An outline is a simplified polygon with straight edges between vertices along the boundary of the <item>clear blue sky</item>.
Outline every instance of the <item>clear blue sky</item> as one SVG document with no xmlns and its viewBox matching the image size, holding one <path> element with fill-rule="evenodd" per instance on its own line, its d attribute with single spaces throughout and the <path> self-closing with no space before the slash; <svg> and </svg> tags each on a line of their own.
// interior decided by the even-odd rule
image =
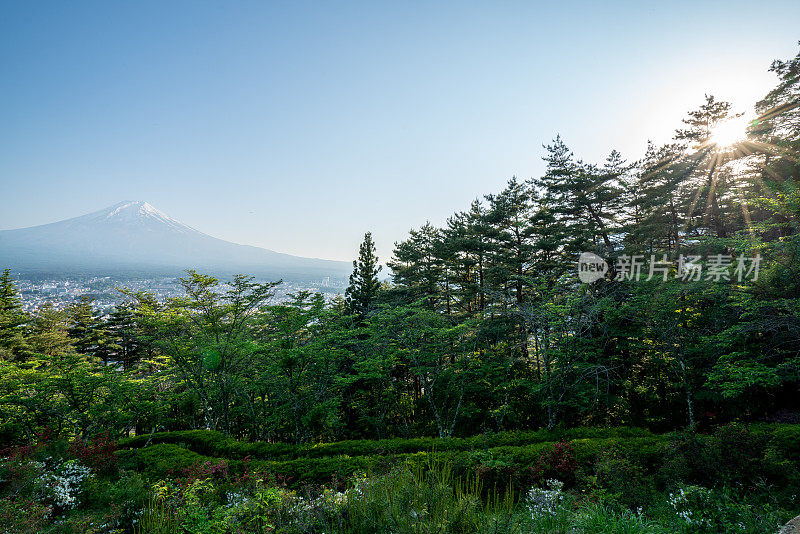
<svg viewBox="0 0 800 534">
<path fill-rule="evenodd" d="M 708 91 L 746 110 L 773 85 L 769 62 L 797 54 L 800 2 L 356 2 L 74 2 L 21 1 L 0 4 L 0 229 L 31 226 L 90 212 L 123 200 L 145 200 L 174 217 L 211 235 L 293 254 L 351 260 L 365 230 L 372 230 L 384 262 L 396 241 L 429 219 L 437 225 L 480 195 L 498 191 L 512 174 L 524 178 L 542 173 L 542 146 L 559 132 L 580 158 L 599 161 L 614 147 L 631 160 L 641 156 L 647 139 L 666 141 L 686 111 L 697 106 Z"/>
</svg>

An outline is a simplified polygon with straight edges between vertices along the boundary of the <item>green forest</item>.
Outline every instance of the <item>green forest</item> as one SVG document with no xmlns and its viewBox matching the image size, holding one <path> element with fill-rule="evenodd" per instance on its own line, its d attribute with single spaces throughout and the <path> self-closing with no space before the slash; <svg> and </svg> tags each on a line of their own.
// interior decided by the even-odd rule
<svg viewBox="0 0 800 534">
<path fill-rule="evenodd" d="M 277 304 L 272 291 L 280 281 L 262 283 L 244 274 L 229 278 L 187 270 L 182 297 L 161 301 L 154 294 L 120 289 L 124 302 L 108 313 L 95 308 L 90 297 L 62 310 L 48 305 L 26 314 L 10 270 L 0 280 L 0 532 L 773 532 L 800 512 L 800 56 L 771 64 L 778 84 L 755 105 L 757 119 L 745 122 L 727 102 L 709 94 L 701 106 L 676 119 L 675 139 L 663 146 L 649 145 L 642 160 L 630 161 L 613 149 L 603 162 L 584 162 L 560 136 L 545 145 L 546 173 L 534 178 L 512 177 L 503 190 L 478 198 L 439 227 L 426 223 L 395 244 L 392 258 L 377 258 L 371 233 L 365 234 L 346 292 L 332 299 L 302 291 Z M 579 258 L 593 257 L 599 274 L 591 284 L 581 280 Z"/>
</svg>

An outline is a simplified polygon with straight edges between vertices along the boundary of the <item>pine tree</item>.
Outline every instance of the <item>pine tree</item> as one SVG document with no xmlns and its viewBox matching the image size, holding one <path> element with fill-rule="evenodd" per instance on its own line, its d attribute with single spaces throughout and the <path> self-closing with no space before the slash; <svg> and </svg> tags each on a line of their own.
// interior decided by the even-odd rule
<svg viewBox="0 0 800 534">
<path fill-rule="evenodd" d="M 771 227 L 768 232 L 769 237 L 783 237 L 800 232 L 800 160 L 797 156 L 800 151 L 800 52 L 792 60 L 775 60 L 769 69 L 779 77 L 779 85 L 755 105 L 760 117 L 753 124 L 752 131 L 760 151 L 759 159 L 761 164 L 756 167 L 758 174 L 753 181 L 758 186 L 753 197 L 757 199 L 756 204 L 766 207 L 760 219 L 771 219 Z"/>
<path fill-rule="evenodd" d="M 410 301 L 425 299 L 430 310 L 437 309 L 441 302 L 441 289 L 444 284 L 444 274 L 442 259 L 439 255 L 442 251 L 442 232 L 429 222 L 419 229 L 410 231 L 410 235 L 408 239 L 395 245 L 392 261 L 386 263 L 393 272 L 393 280 L 395 284 L 405 291 Z"/>
<path fill-rule="evenodd" d="M 531 194 L 527 186 L 512 177 L 503 191 L 496 195 L 488 195 L 489 209 L 488 219 L 491 225 L 493 257 L 492 278 L 498 288 L 518 305 L 522 302 L 525 282 L 531 262 L 532 249 L 530 220 L 532 216 Z"/>
<path fill-rule="evenodd" d="M 93 305 L 93 298 L 86 296 L 82 296 L 79 301 L 73 304 L 68 308 L 69 320 L 68 332 L 78 353 L 88 357 L 101 359 L 104 363 L 108 363 L 109 350 L 108 344 L 109 338 L 104 322 Z"/>
<path fill-rule="evenodd" d="M 628 189 L 629 212 L 634 213 L 634 221 L 626 240 L 631 253 L 653 252 L 658 250 L 675 251 L 681 246 L 683 235 L 686 231 L 688 223 L 681 186 L 686 176 L 691 170 L 688 162 L 682 160 L 682 146 L 674 143 L 658 147 L 649 142 L 645 157 L 638 163 L 635 180 Z"/>
<path fill-rule="evenodd" d="M 138 362 L 142 355 L 142 350 L 137 338 L 135 315 L 133 305 L 126 303 L 115 307 L 114 311 L 110 315 L 106 323 L 106 327 L 109 334 L 108 350 L 112 355 L 114 360 L 123 364 L 124 368 L 130 368 Z"/>
<path fill-rule="evenodd" d="M 681 120 L 688 128 L 676 130 L 675 139 L 702 144 L 708 141 L 715 126 L 719 123 L 728 119 L 730 115 L 731 105 L 729 102 L 721 101 L 717 101 L 713 95 L 705 95 L 706 102 L 697 109 L 688 113 L 688 117 Z"/>
<path fill-rule="evenodd" d="M 445 251 L 449 262 L 448 277 L 448 293 L 453 295 L 454 313 L 469 316 L 484 311 L 486 300 L 486 280 L 487 258 L 490 244 L 489 229 L 486 209 L 479 200 L 475 200 L 469 211 L 457 213 L 448 219 L 446 228 L 442 230 L 443 242 L 442 247 Z"/>
<path fill-rule="evenodd" d="M 622 189 L 618 179 L 626 170 L 626 165 L 617 151 L 612 152 L 602 167 L 574 160 L 572 153 L 558 136 L 551 145 L 546 145 L 547 155 L 544 159 L 547 164 L 547 172 L 543 178 L 532 182 L 543 203 L 548 206 L 559 225 L 559 233 L 568 261 L 573 261 L 575 254 L 593 249 L 609 253 L 615 248 L 612 238 L 618 224 L 616 220 L 622 205 Z"/>
<path fill-rule="evenodd" d="M 796 151 L 800 148 L 800 52 L 792 60 L 775 60 L 769 70 L 777 75 L 780 81 L 778 85 L 760 101 L 756 105 L 756 110 L 760 114 L 753 129 L 763 140 L 776 147 L 789 148 Z M 795 159 L 794 171 L 797 178 L 800 168 Z"/>
<path fill-rule="evenodd" d="M 349 285 L 345 293 L 346 304 L 349 311 L 362 317 L 366 316 L 380 288 L 378 277 L 381 267 L 378 263 L 378 259 L 371 233 L 367 232 L 364 236 L 364 240 L 360 246 L 358 259 L 353 262 L 353 271 L 349 279 Z"/>
<path fill-rule="evenodd" d="M 720 206 L 725 199 L 728 187 L 720 170 L 723 165 L 732 158 L 732 154 L 724 153 L 712 142 L 712 131 L 718 124 L 738 115 L 731 113 L 731 103 L 723 101 L 718 101 L 711 95 L 706 95 L 706 102 L 697 109 L 688 113 L 688 118 L 682 119 L 687 128 L 676 130 L 675 140 L 686 142 L 688 148 L 694 151 L 687 156 L 690 164 L 686 182 L 687 199 L 691 199 L 686 213 L 697 220 L 695 226 L 701 235 L 710 226 L 707 222 L 710 218 L 717 236 L 723 238 L 728 236 L 727 226 L 722 214 L 727 206 Z"/>
<path fill-rule="evenodd" d="M 10 269 L 5 269 L 0 277 L 0 358 L 19 358 L 26 351 L 25 331 L 24 329 L 27 319 L 23 311 L 19 293 L 11 277 Z"/>
</svg>

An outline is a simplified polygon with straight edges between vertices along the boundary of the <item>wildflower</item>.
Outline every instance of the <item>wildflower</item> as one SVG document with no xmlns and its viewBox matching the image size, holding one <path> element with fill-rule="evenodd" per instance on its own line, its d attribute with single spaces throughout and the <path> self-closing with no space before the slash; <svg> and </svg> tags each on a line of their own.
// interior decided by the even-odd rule
<svg viewBox="0 0 800 534">
<path fill-rule="evenodd" d="M 546 480 L 547 489 L 543 488 L 531 488 L 528 492 L 526 498 L 528 507 L 533 516 L 551 516 L 556 514 L 560 508 L 565 496 L 562 491 L 563 487 L 563 482 L 554 479 Z"/>
<path fill-rule="evenodd" d="M 64 463 L 53 472 L 46 472 L 37 479 L 40 484 L 52 490 L 52 496 L 55 503 L 60 509 L 69 509 L 75 507 L 78 502 L 78 496 L 82 482 L 91 477 L 91 469 L 72 460 Z"/>
</svg>

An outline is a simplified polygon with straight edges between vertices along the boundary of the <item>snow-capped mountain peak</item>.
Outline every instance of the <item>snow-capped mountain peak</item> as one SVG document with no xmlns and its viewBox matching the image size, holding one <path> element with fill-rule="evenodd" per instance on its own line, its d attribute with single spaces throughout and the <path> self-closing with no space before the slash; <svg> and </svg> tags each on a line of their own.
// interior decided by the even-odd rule
<svg viewBox="0 0 800 534">
<path fill-rule="evenodd" d="M 145 201 L 124 201 L 110 207 L 106 216 L 107 220 L 114 217 L 127 217 L 132 215 L 137 216 L 145 216 L 168 217 L 162 212 Z"/>
<path fill-rule="evenodd" d="M 107 208 L 87 215 L 78 219 L 114 224 L 131 225 L 147 225 L 162 224 L 180 232 L 199 232 L 193 228 L 178 221 L 145 201 L 124 201 Z"/>
<path fill-rule="evenodd" d="M 107 272 L 111 269 L 119 270 L 183 272 L 186 268 L 195 268 L 209 272 L 268 274 L 271 278 L 345 276 L 350 267 L 350 263 L 291 256 L 261 248 L 236 244 L 212 237 L 180 222 L 144 201 L 124 201 L 99 211 L 58 222 L 27 228 L 0 231 L 0 260 L 4 265 L 21 271 L 56 272 Z"/>
</svg>

